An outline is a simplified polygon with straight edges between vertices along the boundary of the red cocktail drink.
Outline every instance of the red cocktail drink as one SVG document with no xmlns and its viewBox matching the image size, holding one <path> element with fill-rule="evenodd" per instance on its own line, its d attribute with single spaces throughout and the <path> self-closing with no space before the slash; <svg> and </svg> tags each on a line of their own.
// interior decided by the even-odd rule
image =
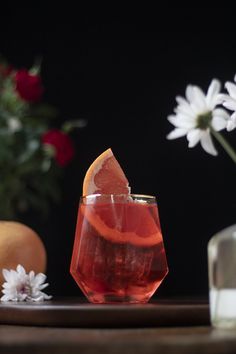
<svg viewBox="0 0 236 354">
<path fill-rule="evenodd" d="M 113 303 L 117 302 L 130 303 L 146 303 L 156 290 L 168 272 L 168 269 L 155 197 L 138 195 L 91 195 L 81 198 L 78 215 L 74 246 L 70 271 L 75 280 L 90 302 L 97 303 Z"/>
</svg>

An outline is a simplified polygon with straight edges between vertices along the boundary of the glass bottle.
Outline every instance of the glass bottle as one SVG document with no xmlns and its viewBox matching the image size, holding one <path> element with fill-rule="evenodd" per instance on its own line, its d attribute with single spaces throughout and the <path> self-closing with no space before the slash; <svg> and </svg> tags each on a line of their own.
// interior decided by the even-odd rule
<svg viewBox="0 0 236 354">
<path fill-rule="evenodd" d="M 208 259 L 209 281 L 210 316 L 212 325 L 219 328 L 236 328 L 236 224 L 219 232 L 211 238 L 208 244 Z"/>
</svg>

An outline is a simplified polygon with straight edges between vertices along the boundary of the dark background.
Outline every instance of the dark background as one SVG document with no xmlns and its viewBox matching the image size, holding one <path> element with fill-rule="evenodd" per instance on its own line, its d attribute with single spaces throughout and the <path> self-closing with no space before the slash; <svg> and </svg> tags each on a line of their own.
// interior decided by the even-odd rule
<svg viewBox="0 0 236 354">
<path fill-rule="evenodd" d="M 31 219 L 27 222 L 38 229 L 48 251 L 48 280 L 50 284 L 49 292 L 55 295 L 79 295 L 79 290 L 69 273 L 69 267 L 74 235 L 78 202 L 85 172 L 90 164 L 101 152 L 110 147 L 123 168 L 134 192 L 157 195 L 157 199 L 170 272 L 158 291 L 162 296 L 191 295 L 207 295 L 208 289 L 207 264 L 207 243 L 213 234 L 235 222 L 235 166 L 218 145 L 219 157 L 213 157 L 204 152 L 200 146 L 190 150 L 187 146 L 186 138 L 170 141 L 166 140 L 166 135 L 174 128 L 166 119 L 175 106 L 176 94 L 184 95 L 186 85 L 190 83 L 199 85 L 206 91 L 212 78 L 217 77 L 223 82 L 233 79 L 236 69 L 236 37 L 233 32 L 191 31 L 193 18 L 186 16 L 185 26 L 174 26 L 169 32 L 157 24 L 161 15 L 150 17 L 128 17 L 113 20 L 79 13 L 78 19 L 69 21 L 67 28 L 54 27 L 50 17 L 40 19 L 41 26 L 37 26 L 31 16 L 22 32 L 22 20 L 9 14 L 5 20 L 0 41 L 0 52 L 16 67 L 30 67 L 38 55 L 43 56 L 42 75 L 45 88 L 44 100 L 58 108 L 61 114 L 60 120 L 83 118 L 88 121 L 87 127 L 79 131 L 76 137 L 77 153 L 76 158 L 67 170 L 63 182 L 63 201 L 60 206 L 54 208 L 49 221 L 43 225 L 37 225 Z M 235 144 L 235 132 L 226 134 L 228 139 Z M 193 23 L 201 27 L 201 20 Z"/>
</svg>

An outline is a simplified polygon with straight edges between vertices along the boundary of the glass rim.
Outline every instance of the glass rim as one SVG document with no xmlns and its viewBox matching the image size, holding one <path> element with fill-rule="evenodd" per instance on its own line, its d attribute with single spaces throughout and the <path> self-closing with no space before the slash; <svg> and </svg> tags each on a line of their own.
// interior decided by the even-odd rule
<svg viewBox="0 0 236 354">
<path fill-rule="evenodd" d="M 141 194 L 133 193 L 127 194 L 121 193 L 117 194 L 113 193 L 109 194 L 105 193 L 97 193 L 93 194 L 83 195 L 79 198 L 82 199 L 86 199 L 98 197 L 125 197 L 129 196 L 133 198 L 142 198 L 148 200 L 156 200 L 156 196 L 152 195 Z"/>
</svg>

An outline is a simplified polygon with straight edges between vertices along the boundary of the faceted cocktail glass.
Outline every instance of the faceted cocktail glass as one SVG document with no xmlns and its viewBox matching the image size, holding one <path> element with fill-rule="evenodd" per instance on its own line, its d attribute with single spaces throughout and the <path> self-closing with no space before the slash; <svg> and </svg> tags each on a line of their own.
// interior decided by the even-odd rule
<svg viewBox="0 0 236 354">
<path fill-rule="evenodd" d="M 168 268 L 161 230 L 157 205 L 155 197 L 143 195 L 111 195 L 96 194 L 82 197 L 79 206 L 73 251 L 71 262 L 70 271 L 74 279 L 89 301 L 93 303 L 147 303 L 168 273 Z"/>
</svg>

